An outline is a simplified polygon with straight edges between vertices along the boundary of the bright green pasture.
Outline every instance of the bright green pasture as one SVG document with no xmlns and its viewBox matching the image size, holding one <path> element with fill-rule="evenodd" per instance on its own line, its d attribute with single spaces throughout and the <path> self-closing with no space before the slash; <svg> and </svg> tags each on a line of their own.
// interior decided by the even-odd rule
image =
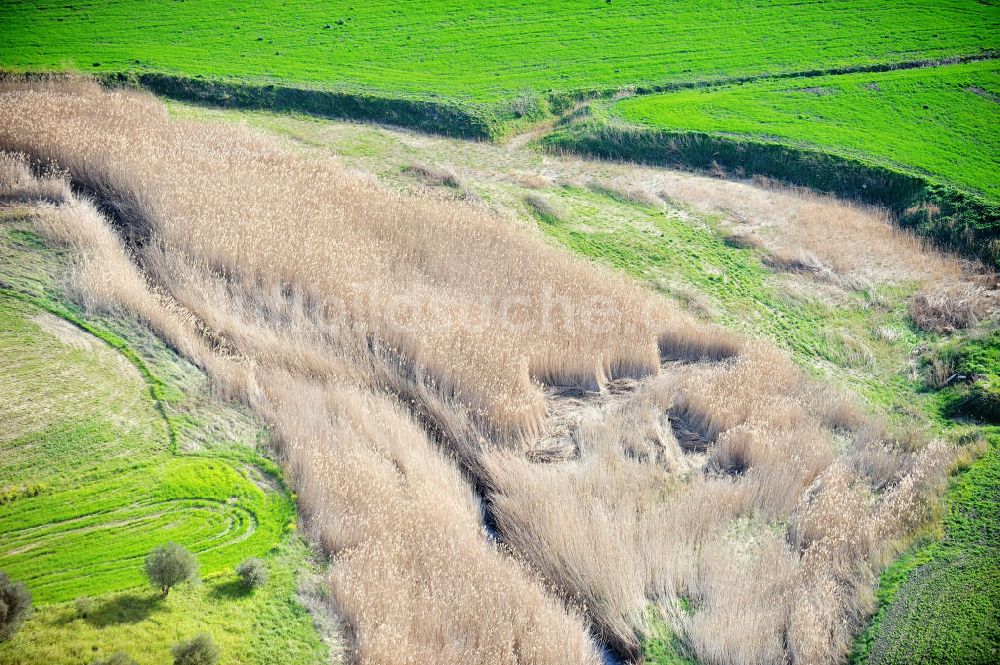
<svg viewBox="0 0 1000 665">
<path fill-rule="evenodd" d="M 630 122 L 676 131 L 688 130 L 751 137 L 809 147 L 941 178 L 960 187 L 1000 199 L 1000 86 L 1000 62 L 988 61 L 890 72 L 762 81 L 749 84 L 691 90 L 630 98 L 611 105 L 612 113 Z"/>
<path fill-rule="evenodd" d="M 143 585 L 142 560 L 155 546 L 171 540 L 185 545 L 197 555 L 204 575 L 228 568 L 246 556 L 263 553 L 281 538 L 294 513 L 290 500 L 278 490 L 265 490 L 259 471 L 250 464 L 205 455 L 173 456 L 166 425 L 139 371 L 116 350 L 50 313 L 9 296 L 0 296 L 0 366 L 5 367 L 0 414 L 6 424 L 0 442 L 3 458 L 0 471 L 4 499 L 0 507 L 0 570 L 27 584 L 37 603 L 47 603 Z"/>
<path fill-rule="evenodd" d="M 93 597 L 85 614 L 73 602 L 40 606 L 9 643 L 0 644 L 0 665 L 85 665 L 120 651 L 134 658 L 141 665 L 163 665 L 171 662 L 170 646 L 207 630 L 220 649 L 220 665 L 327 665 L 333 662 L 313 626 L 312 618 L 296 598 L 301 581 L 318 577 L 305 546 L 297 537 L 288 537 L 264 557 L 270 575 L 268 585 L 249 593 L 243 590 L 232 570 L 197 585 L 181 585 L 162 600 L 158 591 L 147 587 Z"/>
<path fill-rule="evenodd" d="M 70 67 L 87 71 L 152 71 L 210 78 L 234 78 L 378 92 L 388 95 L 491 102 L 516 97 L 528 88 L 540 93 L 609 90 L 631 85 L 643 86 L 970 55 L 1000 47 L 1000 11 L 995 4 L 973 0 L 846 0 L 735 2 L 728 0 L 483 0 L 475 3 L 464 0 L 259 0 L 255 2 L 110 0 L 84 3 L 6 0 L 0 4 L 0 66 L 39 69 Z"/>
<path fill-rule="evenodd" d="M 17 209 L 0 212 L 0 570 L 27 584 L 34 597 L 36 611 L 9 642 L 0 643 L 0 665 L 82 665 L 123 650 L 142 665 L 170 663 L 170 646 L 207 630 L 221 649 L 220 665 L 314 665 L 331 662 L 310 615 L 299 600 L 300 587 L 318 594 L 318 571 L 303 543 L 290 529 L 295 511 L 274 464 L 253 451 L 261 430 L 258 421 L 211 396 L 203 374 L 165 347 L 151 332 L 127 317 L 87 315 L 62 296 L 62 284 L 68 269 L 66 252 L 45 243 Z M 142 578 L 143 558 L 155 547 L 171 539 L 193 550 L 201 567 L 198 583 L 178 587 L 165 599 Z M 269 584 L 253 592 L 243 591 L 232 568 L 251 555 L 262 557 L 270 572 Z"/>
<path fill-rule="evenodd" d="M 182 543 L 197 556 L 202 574 L 213 574 L 232 566 L 246 556 L 261 554 L 279 541 L 291 516 L 289 504 L 280 497 L 266 494 L 234 466 L 225 461 L 192 457 L 173 457 L 147 463 L 81 487 L 21 498 L 0 508 L 0 531 L 4 536 L 0 551 L 0 569 L 28 585 L 37 603 L 47 603 L 144 585 L 143 558 L 156 546 L 169 541 Z"/>
</svg>

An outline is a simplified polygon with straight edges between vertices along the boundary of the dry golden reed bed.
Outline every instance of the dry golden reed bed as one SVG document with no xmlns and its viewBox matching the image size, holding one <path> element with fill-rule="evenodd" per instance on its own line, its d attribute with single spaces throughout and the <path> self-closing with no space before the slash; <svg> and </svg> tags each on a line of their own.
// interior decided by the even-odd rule
<svg viewBox="0 0 1000 665">
<path fill-rule="evenodd" d="M 467 205 L 404 196 L 328 161 L 297 156 L 272 139 L 238 126 L 171 121 L 162 105 L 147 95 L 104 91 L 88 83 L 7 83 L 0 95 L 0 197 L 34 204 L 39 229 L 74 250 L 72 289 L 87 307 L 123 309 L 146 322 L 207 372 L 223 392 L 248 404 L 267 421 L 298 492 L 309 532 L 331 555 L 331 601 L 344 622 L 353 659 L 360 663 L 597 663 L 597 638 L 627 657 L 637 657 L 640 637 L 661 619 L 702 663 L 837 663 L 871 606 L 875 573 L 922 520 L 954 454 L 946 444 L 890 437 L 847 398 L 815 384 L 772 347 L 693 322 L 644 290 L 551 248 L 515 222 Z M 609 379 L 634 379 L 634 391 L 581 412 L 559 461 L 539 464 L 529 453 L 547 424 L 543 383 L 599 390 Z M 484 504 L 495 523 L 499 545 L 483 527 Z"/>
</svg>

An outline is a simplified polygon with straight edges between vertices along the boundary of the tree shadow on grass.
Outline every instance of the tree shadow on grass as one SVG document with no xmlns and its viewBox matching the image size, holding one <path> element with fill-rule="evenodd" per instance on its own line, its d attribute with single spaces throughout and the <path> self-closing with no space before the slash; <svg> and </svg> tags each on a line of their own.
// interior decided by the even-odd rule
<svg viewBox="0 0 1000 665">
<path fill-rule="evenodd" d="M 249 596 L 251 592 L 246 587 L 241 580 L 236 579 L 232 579 L 214 585 L 209 593 L 209 597 L 216 600 L 233 600 Z"/>
<path fill-rule="evenodd" d="M 163 600 L 159 594 L 127 593 L 111 598 L 87 614 L 85 620 L 97 628 L 114 625 L 138 623 L 146 619 L 156 611 L 164 611 Z"/>
</svg>

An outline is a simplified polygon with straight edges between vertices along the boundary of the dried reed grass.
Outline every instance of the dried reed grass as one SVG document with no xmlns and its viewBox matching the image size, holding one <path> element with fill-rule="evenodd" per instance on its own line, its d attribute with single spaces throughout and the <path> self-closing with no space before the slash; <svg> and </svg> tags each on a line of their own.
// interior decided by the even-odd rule
<svg viewBox="0 0 1000 665">
<path fill-rule="evenodd" d="M 346 621 L 354 659 L 366 663 L 597 663 L 589 629 L 625 656 L 636 654 L 652 606 L 702 663 L 837 663 L 871 604 L 875 571 L 926 514 L 954 452 L 947 446 L 893 440 L 846 398 L 815 385 L 776 350 L 688 320 L 625 282 L 567 257 L 506 221 L 463 206 L 397 195 L 327 162 L 299 159 L 250 130 L 170 121 L 162 107 L 147 97 L 88 86 L 2 84 L 0 88 L 0 148 L 31 154 L 35 166 L 55 162 L 95 201 L 80 196 L 39 203 L 39 228 L 74 248 L 80 296 L 93 306 L 121 307 L 144 319 L 212 376 L 221 391 L 250 405 L 271 424 L 308 518 L 309 531 L 333 556 L 329 582 L 335 607 Z M 583 414 L 557 463 L 536 463 L 524 450 L 545 427 L 541 382 L 595 390 L 616 376 L 640 379 L 635 393 Z M 48 191 L 18 167 L 0 163 L 0 191 Z M 680 418 L 710 445 L 704 454 L 686 453 L 673 430 Z M 493 546 L 481 525 L 487 507 L 510 554 Z M 684 359 L 660 372 L 660 357 Z M 463 470 L 485 494 L 482 507 Z"/>
</svg>

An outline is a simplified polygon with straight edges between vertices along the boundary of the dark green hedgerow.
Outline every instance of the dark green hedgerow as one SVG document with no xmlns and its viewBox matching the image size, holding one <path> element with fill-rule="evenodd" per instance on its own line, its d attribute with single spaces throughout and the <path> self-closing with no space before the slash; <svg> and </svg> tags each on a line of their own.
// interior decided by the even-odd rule
<svg viewBox="0 0 1000 665">
<path fill-rule="evenodd" d="M 108 85 L 146 88 L 155 93 L 174 99 L 229 108 L 297 112 L 327 117 L 387 123 L 455 137 L 475 139 L 489 139 L 502 135 L 505 125 L 539 107 L 522 102 L 506 108 L 465 105 L 399 97 L 393 97 L 277 85 L 203 79 L 156 73 L 127 74 L 116 73 L 102 76 L 101 81 Z"/>
<path fill-rule="evenodd" d="M 1000 266 L 1000 205 L 985 200 L 977 195 L 932 182 L 921 176 L 864 161 L 780 143 L 702 133 L 648 128 L 608 119 L 584 108 L 543 140 L 543 144 L 551 150 L 572 152 L 603 158 L 685 168 L 738 177 L 760 176 L 885 207 L 897 214 L 900 223 L 943 247 L 977 257 L 991 264 Z"/>
</svg>

